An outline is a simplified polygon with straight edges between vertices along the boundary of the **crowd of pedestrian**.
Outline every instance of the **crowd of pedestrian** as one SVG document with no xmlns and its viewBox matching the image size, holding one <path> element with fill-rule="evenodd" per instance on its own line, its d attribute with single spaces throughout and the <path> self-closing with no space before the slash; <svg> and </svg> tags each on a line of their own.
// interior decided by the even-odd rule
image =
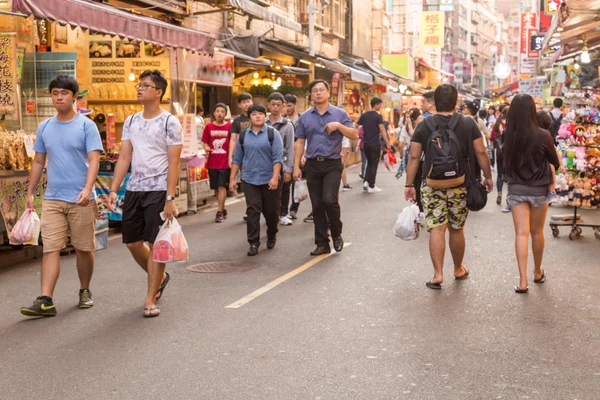
<svg viewBox="0 0 600 400">
<path fill-rule="evenodd" d="M 276 247 L 279 225 L 289 226 L 298 218 L 299 202 L 295 201 L 295 182 L 306 180 L 312 210 L 305 221 L 313 223 L 315 248 L 310 254 L 316 256 L 342 251 L 344 246 L 339 190 L 351 191 L 346 172 L 352 140 L 356 141 L 362 155 L 361 176 L 364 193 L 373 194 L 381 192 L 376 183 L 379 162 L 385 151 L 399 152 L 397 179 L 405 175 L 405 198 L 417 203 L 424 214 L 434 272 L 426 287 L 440 290 L 444 281 L 443 267 L 447 230 L 456 280 L 466 279 L 471 272 L 463 263 L 466 245 L 464 230 L 469 212 L 473 182 L 480 182 L 488 193 L 493 190 L 492 170 L 496 171 L 497 205 L 502 203 L 503 182 L 508 183 L 507 203 L 503 211 L 512 213 L 515 229 L 515 245 L 520 276 L 517 293 L 527 293 L 527 260 L 528 238 L 532 238 L 534 258 L 534 282 L 543 283 L 547 277 L 542 265 L 544 242 L 543 226 L 549 201 L 555 194 L 555 170 L 561 167 L 551 133 L 554 125 L 562 119 L 561 103 L 557 101 L 551 113 L 537 112 L 532 97 L 525 95 L 516 96 L 511 105 L 480 110 L 478 101 L 467 101 L 459 106 L 457 89 L 446 84 L 424 94 L 422 104 L 403 113 L 394 131 L 381 115 L 382 99 L 372 98 L 369 109 L 354 122 L 345 110 L 330 103 L 330 87 L 327 81 L 316 79 L 309 84 L 311 107 L 300 113 L 295 95 L 274 92 L 267 98 L 267 107 L 254 103 L 251 94 L 243 93 L 237 97 L 240 114 L 231 122 L 226 121 L 228 106 L 222 102 L 214 105 L 210 122 L 202 121 L 201 141 L 207 156 L 210 187 L 217 199 L 216 223 L 224 223 L 228 216 L 225 204 L 228 193 L 238 191 L 238 176 L 245 196 L 248 256 L 256 256 L 260 248 L 260 220 L 263 215 L 267 226 L 267 250 Z M 29 307 L 22 307 L 21 313 L 28 316 L 55 316 L 57 311 L 52 298 L 60 270 L 60 251 L 66 246 L 68 233 L 77 255 L 77 268 L 80 280 L 79 308 L 90 308 L 94 305 L 90 286 L 94 265 L 94 231 L 97 212 L 94 187 L 103 145 L 96 125 L 73 108 L 79 89 L 76 79 L 58 75 L 48 86 L 57 115 L 40 124 L 34 149 L 36 153 L 30 177 L 27 206 L 33 208 L 33 191 L 39 181 L 46 162 L 48 184 L 44 198 L 41 227 L 43 248 L 41 293 Z M 142 73 L 136 86 L 138 100 L 144 110 L 127 118 L 123 125 L 122 143 L 108 198 L 109 209 L 123 211 L 122 238 L 135 262 L 147 273 L 147 289 L 143 311 L 144 317 L 155 317 L 161 314 L 157 304 L 170 280 L 164 264 L 154 261 L 152 255 L 153 244 L 164 221 L 178 216 L 175 200 L 182 146 L 182 128 L 178 119 L 160 107 L 168 82 L 161 72 L 148 70 Z M 131 176 L 123 203 L 116 195 L 131 165 Z"/>
</svg>

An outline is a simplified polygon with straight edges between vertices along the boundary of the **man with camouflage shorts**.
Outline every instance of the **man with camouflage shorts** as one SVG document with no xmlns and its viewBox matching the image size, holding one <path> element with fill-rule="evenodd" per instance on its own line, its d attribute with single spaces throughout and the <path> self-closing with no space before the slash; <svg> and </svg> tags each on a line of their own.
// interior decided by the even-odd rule
<svg viewBox="0 0 600 400">
<path fill-rule="evenodd" d="M 463 264 L 465 248 L 464 226 L 468 215 L 467 202 L 468 189 L 462 184 L 445 189 L 433 189 L 423 182 L 421 195 L 426 217 L 426 227 L 430 234 L 430 253 L 434 268 L 434 277 L 425 284 L 428 288 L 440 290 L 443 279 L 443 268 L 445 248 L 445 232 L 449 229 L 450 237 L 449 242 L 454 264 L 454 279 L 461 280 L 468 277 L 469 271 Z M 454 87 L 446 84 L 438 87 L 434 94 L 437 114 L 430 117 L 435 120 L 436 125 L 450 127 L 454 121 L 456 125 L 452 130 L 458 139 L 459 145 L 458 159 L 468 164 L 469 137 L 471 137 L 477 161 L 484 173 L 486 190 L 490 193 L 493 188 L 489 158 L 483 142 L 482 134 L 474 120 L 460 115 L 454 116 L 458 94 Z M 420 185 L 422 177 L 417 177 L 417 170 L 423 152 L 427 161 L 428 144 L 433 133 L 427 123 L 420 123 L 415 130 L 412 140 L 410 156 L 407 172 L 405 196 L 407 200 L 416 200 L 415 185 Z"/>
</svg>

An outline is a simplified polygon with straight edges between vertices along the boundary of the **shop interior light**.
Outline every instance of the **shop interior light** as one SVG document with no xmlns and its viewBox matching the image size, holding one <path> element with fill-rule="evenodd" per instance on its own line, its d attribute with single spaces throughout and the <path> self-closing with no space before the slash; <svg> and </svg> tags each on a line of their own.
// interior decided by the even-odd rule
<svg viewBox="0 0 600 400">
<path fill-rule="evenodd" d="M 557 30 L 556 32 L 552 34 L 552 37 L 560 37 L 561 34 L 560 31 Z"/>
<path fill-rule="evenodd" d="M 575 70 L 579 70 L 580 68 L 580 66 L 576 61 L 573 66 L 573 67 Z"/>
<path fill-rule="evenodd" d="M 272 85 L 273 81 L 269 76 L 268 74 L 265 74 L 262 79 L 262 84 L 265 85 L 269 86 Z"/>
<path fill-rule="evenodd" d="M 310 65 L 312 64 L 312 62 L 302 59 L 300 59 L 300 62 L 305 64 Z"/>
<path fill-rule="evenodd" d="M 136 76 L 135 76 L 134 72 L 131 72 L 129 75 L 128 79 L 130 80 L 128 81 L 132 81 L 132 82 L 136 80 Z"/>
<path fill-rule="evenodd" d="M 315 66 L 321 68 L 325 68 L 325 66 L 321 64 L 317 63 L 315 63 Z"/>
<path fill-rule="evenodd" d="M 257 72 L 256 71 L 253 75 L 254 80 L 255 79 L 258 79 L 259 77 L 259 73 Z"/>
<path fill-rule="evenodd" d="M 564 30 L 565 29 L 561 26 L 560 26 L 556 28 L 556 32 L 563 32 Z"/>
<path fill-rule="evenodd" d="M 588 47 L 587 46 L 587 40 L 584 39 L 584 44 L 580 58 L 581 58 L 581 63 L 585 64 L 589 64 L 591 61 L 591 60 Z"/>
</svg>

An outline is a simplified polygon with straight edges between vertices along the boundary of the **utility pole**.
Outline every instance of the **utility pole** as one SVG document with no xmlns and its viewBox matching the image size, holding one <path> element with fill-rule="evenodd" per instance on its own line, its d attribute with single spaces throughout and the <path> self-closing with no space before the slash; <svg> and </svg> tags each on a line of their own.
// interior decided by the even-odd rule
<svg viewBox="0 0 600 400">
<path fill-rule="evenodd" d="M 322 7 L 317 8 L 315 5 L 315 0 L 308 0 L 307 11 L 309 18 L 309 25 L 308 29 L 309 41 L 309 56 L 315 56 L 315 14 L 322 11 L 326 9 L 329 4 L 329 0 L 321 0 Z"/>
</svg>

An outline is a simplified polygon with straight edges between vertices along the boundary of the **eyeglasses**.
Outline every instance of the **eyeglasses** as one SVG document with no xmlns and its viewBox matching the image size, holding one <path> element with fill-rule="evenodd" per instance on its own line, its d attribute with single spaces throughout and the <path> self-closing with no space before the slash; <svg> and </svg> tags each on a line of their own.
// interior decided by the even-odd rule
<svg viewBox="0 0 600 400">
<path fill-rule="evenodd" d="M 155 86 L 150 85 L 145 83 L 141 84 L 139 84 L 135 85 L 135 89 L 145 91 L 149 88 L 152 87 L 152 88 L 157 89 L 157 87 Z"/>
<path fill-rule="evenodd" d="M 326 92 L 327 90 L 327 88 L 317 88 L 310 91 L 313 93 L 317 93 Z"/>
</svg>

